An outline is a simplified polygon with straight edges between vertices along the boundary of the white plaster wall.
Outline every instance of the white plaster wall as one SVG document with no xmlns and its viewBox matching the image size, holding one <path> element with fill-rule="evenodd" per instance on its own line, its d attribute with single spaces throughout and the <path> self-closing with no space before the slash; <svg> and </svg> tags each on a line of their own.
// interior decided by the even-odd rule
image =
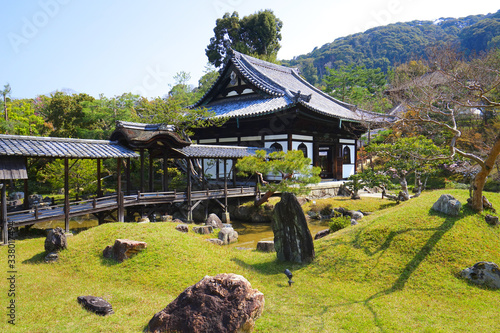
<svg viewBox="0 0 500 333">
<path fill-rule="evenodd" d="M 344 164 L 343 167 L 343 171 L 342 176 L 343 178 L 347 178 L 355 173 L 355 164 L 353 163 L 349 164 Z M 351 162 L 354 162 L 355 160 L 356 149 L 355 145 L 344 145 L 343 144 L 342 149 L 344 149 L 344 147 L 348 146 L 350 150 L 350 155 Z"/>
</svg>

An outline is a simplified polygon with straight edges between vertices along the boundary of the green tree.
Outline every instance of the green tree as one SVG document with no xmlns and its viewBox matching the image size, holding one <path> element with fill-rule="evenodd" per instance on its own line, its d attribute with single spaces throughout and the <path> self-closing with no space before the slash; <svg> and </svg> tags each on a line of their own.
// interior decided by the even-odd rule
<svg viewBox="0 0 500 333">
<path fill-rule="evenodd" d="M 408 188 L 407 177 L 413 173 L 418 180 L 415 182 L 421 184 L 420 178 L 422 174 L 429 172 L 436 166 L 438 162 L 441 162 L 447 158 L 446 149 L 437 146 L 429 139 L 422 136 L 400 138 L 394 142 L 374 144 L 369 145 L 366 150 L 374 153 L 380 158 L 386 172 L 390 174 L 397 179 L 401 187 L 401 190 L 398 196 L 398 200 L 405 201 L 410 199 Z M 421 187 L 417 193 L 417 195 L 421 192 Z"/>
<path fill-rule="evenodd" d="M 325 87 L 324 91 L 328 93 L 333 97 L 342 101 L 356 105 L 362 108 L 367 108 L 374 109 L 374 106 L 382 100 L 382 105 L 376 109 L 380 111 L 387 107 L 388 100 L 384 100 L 382 93 L 385 88 L 387 83 L 386 76 L 379 68 L 373 69 L 367 68 L 363 65 L 358 66 L 351 65 L 347 66 L 342 66 L 338 69 L 329 68 L 328 73 L 323 80 Z"/>
<path fill-rule="evenodd" d="M 236 167 L 242 175 L 256 174 L 260 180 L 259 186 L 266 192 L 260 199 L 255 202 L 256 206 L 264 204 L 276 191 L 296 193 L 296 194 L 308 192 L 306 185 L 320 182 L 319 174 L 320 168 L 311 166 L 311 159 L 304 157 L 303 152 L 299 150 L 298 151 L 292 150 L 286 152 L 280 151 L 268 154 L 263 150 L 258 150 L 254 156 L 248 156 L 241 159 L 236 163 Z M 281 176 L 281 182 L 268 182 L 264 180 L 264 175 L 272 175 Z"/>
<path fill-rule="evenodd" d="M 216 20 L 216 25 L 214 29 L 214 37 L 210 38 L 210 42 L 205 51 L 209 61 L 216 67 L 220 67 L 228 56 L 229 49 L 233 49 L 240 52 L 251 55 L 256 56 L 265 60 L 275 60 L 278 52 L 280 48 L 282 21 L 276 17 L 272 10 L 263 10 L 240 19 L 237 11 L 232 14 L 226 13 L 223 17 Z"/>
<path fill-rule="evenodd" d="M 27 99 L 15 99 L 11 101 L 7 101 L 6 105 L 6 109 L 10 116 L 8 120 L 0 119 L 0 128 L 2 133 L 8 133 L 16 135 L 24 135 L 43 136 L 47 134 L 50 130 L 47 126 L 42 116 L 41 116 L 35 112 L 34 101 Z"/>
<path fill-rule="evenodd" d="M 500 153 L 500 135 L 495 127 L 498 123 L 498 112 L 500 108 L 500 50 L 493 50 L 481 57 L 468 61 L 451 48 L 435 48 L 429 54 L 428 67 L 436 69 L 431 77 L 439 76 L 440 80 L 427 80 L 409 75 L 407 80 L 400 82 L 397 98 L 405 104 L 408 110 L 401 118 L 399 122 L 403 124 L 411 124 L 414 132 L 420 127 L 431 133 L 440 132 L 444 142 L 449 147 L 449 157 L 453 158 L 458 155 L 479 165 L 480 170 L 475 176 L 472 186 L 471 206 L 474 210 L 483 211 L 483 190 L 487 177 L 493 169 L 496 160 Z M 475 115 L 478 111 L 490 116 L 479 118 Z M 478 137 L 482 139 L 477 143 L 470 142 Z M 463 135 L 468 132 L 474 135 Z"/>
<path fill-rule="evenodd" d="M 70 192 L 76 195 L 89 194 L 95 194 L 97 190 L 96 167 L 96 160 L 88 159 L 69 160 L 69 184 Z M 49 183 L 53 189 L 59 189 L 64 188 L 64 160 L 58 159 L 47 164 L 43 169 L 39 171 L 37 176 L 39 181 L 43 183 Z M 109 172 L 105 169 L 101 170 L 102 176 Z"/>
<path fill-rule="evenodd" d="M 1 92 L 3 96 L 4 115 L 5 122 L 9 121 L 8 120 L 7 101 L 7 96 L 9 96 L 11 92 L 11 88 L 9 83 L 8 82 L 5 86 L 4 84 L 4 88 Z"/>
</svg>

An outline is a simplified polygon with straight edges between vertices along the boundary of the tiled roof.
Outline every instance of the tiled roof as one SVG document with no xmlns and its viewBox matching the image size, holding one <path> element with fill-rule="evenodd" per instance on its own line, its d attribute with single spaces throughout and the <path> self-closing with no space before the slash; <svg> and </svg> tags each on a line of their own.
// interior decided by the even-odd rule
<svg viewBox="0 0 500 333">
<path fill-rule="evenodd" d="M 172 149 L 178 152 L 182 155 L 189 158 L 241 158 L 246 156 L 250 156 L 255 155 L 256 150 L 260 150 L 273 151 L 265 148 L 232 146 L 200 145 L 192 144 L 192 145 L 178 149 Z"/>
<path fill-rule="evenodd" d="M 270 113 L 300 104 L 310 110 L 324 115 L 347 120 L 359 121 L 370 120 L 373 113 L 357 109 L 354 105 L 342 102 L 332 97 L 313 86 L 300 76 L 297 69 L 278 65 L 245 55 L 233 50 L 233 54 L 225 68 L 232 63 L 246 80 L 261 90 L 264 94 L 252 98 L 240 97 L 232 97 L 213 102 L 205 100 L 210 94 L 208 93 L 193 106 L 202 105 L 210 110 L 215 112 L 217 116 L 242 117 L 247 117 Z M 221 75 L 212 88 L 222 83 Z"/>
<path fill-rule="evenodd" d="M 25 162 L 23 157 L 4 157 L 0 156 L 0 180 L 13 179 L 28 179 Z"/>
<path fill-rule="evenodd" d="M 173 125 L 159 124 L 151 124 L 141 123 L 131 122 L 121 121 L 117 121 L 116 124 L 116 128 L 123 128 L 136 130 L 149 131 L 161 131 L 159 130 L 168 131 L 175 131 L 175 127 Z"/>
<path fill-rule="evenodd" d="M 0 156 L 14 156 L 68 158 L 135 158 L 140 156 L 135 152 L 113 141 L 99 140 L 89 140 L 62 138 L 48 137 L 17 136 L 13 135 L 0 135 Z"/>
</svg>

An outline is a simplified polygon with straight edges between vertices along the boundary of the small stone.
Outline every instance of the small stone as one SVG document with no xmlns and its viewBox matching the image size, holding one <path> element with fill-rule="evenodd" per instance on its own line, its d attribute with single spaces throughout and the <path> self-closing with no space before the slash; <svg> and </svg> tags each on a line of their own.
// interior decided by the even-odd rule
<svg viewBox="0 0 500 333">
<path fill-rule="evenodd" d="M 351 219 L 351 226 L 357 225 L 358 224 L 357 220 L 353 219 Z"/>
<path fill-rule="evenodd" d="M 52 252 L 48 254 L 44 259 L 46 263 L 50 263 L 57 262 L 59 258 L 58 252 Z"/>
<path fill-rule="evenodd" d="M 222 246 L 223 245 L 224 245 L 223 241 L 219 239 L 215 238 L 211 238 L 213 239 L 207 239 L 206 241 L 214 244 Z"/>
<path fill-rule="evenodd" d="M 138 222 L 139 223 L 150 223 L 150 219 L 147 217 L 141 217 Z"/>
<path fill-rule="evenodd" d="M 93 312 L 99 315 L 105 316 L 114 313 L 111 304 L 102 298 L 93 296 L 79 296 L 77 299 L 78 303 L 82 305 L 86 310 Z"/>
<path fill-rule="evenodd" d="M 351 217 L 351 218 L 357 221 L 362 219 L 364 217 L 362 213 L 358 211 L 351 211 L 349 212 Z"/>
<path fill-rule="evenodd" d="M 494 289 L 500 289 L 500 270 L 497 264 L 490 262 L 481 261 L 475 264 L 471 267 L 465 269 L 461 272 L 461 276 L 476 284 L 485 286 Z"/>
<path fill-rule="evenodd" d="M 238 233 L 231 227 L 227 228 L 228 227 L 223 228 L 219 231 L 218 238 L 224 243 L 222 244 L 227 245 L 236 242 L 238 239 Z"/>
<path fill-rule="evenodd" d="M 200 234 L 209 234 L 213 233 L 213 227 L 211 226 L 206 225 L 204 226 L 195 226 L 192 228 L 193 232 Z"/>
<path fill-rule="evenodd" d="M 103 251 L 103 255 L 105 258 L 114 259 L 120 262 L 122 262 L 127 259 L 136 254 L 147 247 L 147 243 L 132 240 L 124 239 L 117 239 L 113 246 L 107 246 Z"/>
<path fill-rule="evenodd" d="M 259 241 L 257 244 L 257 248 L 256 246 L 257 251 L 266 252 L 275 252 L 274 243 L 274 241 Z"/>
<path fill-rule="evenodd" d="M 329 233 L 330 235 L 331 230 L 329 229 L 325 229 L 320 231 L 315 235 L 314 240 L 320 239 L 328 235 Z"/>
<path fill-rule="evenodd" d="M 495 216 L 488 214 L 485 217 L 485 221 L 490 225 L 494 226 L 499 225 L 499 217 L 497 216 Z"/>
<path fill-rule="evenodd" d="M 161 221 L 164 222 L 172 222 L 172 220 L 173 220 L 171 215 L 162 215 L 161 217 Z"/>
<path fill-rule="evenodd" d="M 178 231 L 186 233 L 189 231 L 189 228 L 187 224 L 183 223 L 181 224 L 179 224 L 174 228 Z"/>
<path fill-rule="evenodd" d="M 174 223 L 181 224 L 185 223 L 185 222 L 179 219 L 173 219 L 172 223 L 173 222 Z"/>
</svg>

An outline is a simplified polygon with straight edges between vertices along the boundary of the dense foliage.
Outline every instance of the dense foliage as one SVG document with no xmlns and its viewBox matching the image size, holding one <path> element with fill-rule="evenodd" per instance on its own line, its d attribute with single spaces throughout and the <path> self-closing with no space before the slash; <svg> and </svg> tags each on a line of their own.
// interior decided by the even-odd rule
<svg viewBox="0 0 500 333">
<path fill-rule="evenodd" d="M 230 49 L 261 58 L 268 61 L 272 61 L 276 59 L 277 52 L 280 48 L 282 21 L 276 17 L 272 10 L 263 10 L 240 19 L 238 12 L 233 12 L 232 14 L 226 13 L 223 17 L 216 20 L 216 25 L 214 29 L 214 37 L 210 38 L 210 42 L 205 51 L 210 63 L 218 67 L 222 65 L 227 57 Z"/>
<path fill-rule="evenodd" d="M 416 58 L 425 56 L 425 50 L 430 46 L 444 45 L 449 43 L 460 46 L 466 53 L 478 53 L 500 46 L 500 11 L 494 14 L 468 16 L 464 18 L 444 18 L 434 21 L 416 21 L 392 24 L 373 28 L 366 31 L 337 39 L 318 48 L 307 54 L 299 56 L 287 61 L 281 61 L 284 65 L 299 67 L 307 80 L 314 84 L 323 78 L 328 72 L 328 68 L 338 68 L 352 64 L 363 65 L 369 68 L 378 68 L 387 73 L 390 67 Z"/>
</svg>

